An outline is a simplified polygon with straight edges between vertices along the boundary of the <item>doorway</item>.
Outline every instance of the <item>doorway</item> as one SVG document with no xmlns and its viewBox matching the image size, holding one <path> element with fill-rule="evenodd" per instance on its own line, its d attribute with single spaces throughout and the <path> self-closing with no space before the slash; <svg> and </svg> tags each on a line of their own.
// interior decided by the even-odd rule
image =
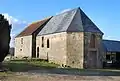
<svg viewBox="0 0 120 81">
<path fill-rule="evenodd" d="M 39 47 L 37 47 L 37 58 L 39 58 Z"/>
<path fill-rule="evenodd" d="M 116 61 L 120 61 L 120 52 L 116 52 Z"/>
<path fill-rule="evenodd" d="M 88 57 L 88 67 L 91 68 L 96 68 L 97 64 L 97 52 L 95 51 L 90 51 Z"/>
</svg>

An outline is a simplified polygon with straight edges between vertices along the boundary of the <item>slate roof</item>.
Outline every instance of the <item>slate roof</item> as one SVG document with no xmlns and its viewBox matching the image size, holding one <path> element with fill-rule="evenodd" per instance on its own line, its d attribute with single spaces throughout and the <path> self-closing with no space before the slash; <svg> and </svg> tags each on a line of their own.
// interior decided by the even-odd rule
<svg viewBox="0 0 120 81">
<path fill-rule="evenodd" d="M 103 34 L 103 32 L 101 32 L 99 28 L 91 21 L 83 11 L 79 8 L 74 8 L 76 9 L 73 9 L 69 11 L 63 13 L 52 17 L 50 20 L 45 26 L 39 33 L 38 35 L 43 35 L 55 33 L 64 32 L 95 32 Z"/>
<path fill-rule="evenodd" d="M 103 40 L 103 46 L 105 50 L 105 51 L 110 52 L 120 52 L 120 41 L 110 40 Z"/>
<path fill-rule="evenodd" d="M 15 37 L 18 37 L 24 36 L 31 35 L 40 27 L 50 19 L 51 17 L 44 19 L 33 23 L 31 24 L 27 27 L 19 34 Z"/>
</svg>

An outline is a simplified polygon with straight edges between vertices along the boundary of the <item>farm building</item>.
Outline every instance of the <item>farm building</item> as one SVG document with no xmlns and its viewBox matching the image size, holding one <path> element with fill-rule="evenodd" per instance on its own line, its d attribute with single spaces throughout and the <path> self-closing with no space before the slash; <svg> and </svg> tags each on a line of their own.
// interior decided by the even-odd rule
<svg viewBox="0 0 120 81">
<path fill-rule="evenodd" d="M 70 10 L 60 14 L 47 18 L 31 24 L 24 30 L 19 34 L 16 36 L 15 41 L 15 56 L 20 58 L 25 57 L 35 58 L 46 59 L 50 62 L 52 62 L 65 66 L 69 66 L 73 68 L 102 68 L 103 66 L 103 61 L 104 61 L 106 56 L 105 53 L 105 48 L 103 45 L 103 41 L 102 36 L 103 38 L 103 33 L 88 17 L 80 8 L 76 8 L 71 10 Z"/>
</svg>

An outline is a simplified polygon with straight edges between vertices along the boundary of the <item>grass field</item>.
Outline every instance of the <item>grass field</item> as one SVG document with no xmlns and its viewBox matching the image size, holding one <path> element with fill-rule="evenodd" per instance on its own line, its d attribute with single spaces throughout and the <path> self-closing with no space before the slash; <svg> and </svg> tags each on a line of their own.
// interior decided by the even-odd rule
<svg viewBox="0 0 120 81">
<path fill-rule="evenodd" d="M 64 68 L 59 68 L 58 69 L 59 65 L 51 63 L 45 62 L 47 61 L 31 60 L 14 60 L 10 61 L 7 61 L 3 62 L 4 67 L 8 68 L 10 70 L 6 72 L 0 72 L 0 81 L 35 81 L 33 80 L 40 81 L 57 81 L 55 80 L 59 81 L 58 79 L 62 80 L 62 81 L 66 80 L 65 81 L 69 80 L 68 81 L 72 79 L 77 76 L 77 80 L 78 79 L 77 81 L 81 80 L 89 81 L 90 79 L 93 81 L 99 81 L 99 79 L 99 78 L 109 80 L 109 81 L 114 80 L 109 77 L 106 77 L 109 76 L 120 76 L 120 70 L 106 69 L 80 69 L 66 68 L 62 69 Z M 56 75 L 42 75 L 42 73 L 51 74 L 58 74 Z M 95 78 L 93 77 L 92 79 L 91 79 L 91 76 L 96 76 L 100 76 Z M 34 72 L 38 74 L 36 74 L 32 75 L 31 73 Z M 108 76 L 105 77 L 101 77 L 103 76 L 106 75 Z M 29 72 L 27 71 L 32 71 L 30 74 Z M 118 77 L 117 79 L 120 81 L 120 80 Z M 63 75 L 67 75 L 68 76 L 63 76 Z M 76 80 L 72 80 L 72 81 L 76 81 Z M 27 73 L 27 72 L 29 73 L 27 74 L 24 73 Z M 88 77 L 89 75 L 89 79 Z M 97 78 L 98 78 L 97 80 L 96 78 Z"/>
<path fill-rule="evenodd" d="M 59 65 L 51 63 L 49 63 L 46 61 L 32 60 L 13 60 L 9 61 L 5 61 L 3 62 L 3 66 L 6 68 L 8 68 L 8 71 L 6 72 L 0 72 L 0 81 L 30 81 L 28 80 L 32 78 L 32 76 L 30 75 L 26 75 L 24 76 L 24 72 L 26 72 L 30 70 L 35 70 L 46 69 L 57 68 Z M 23 75 L 21 74 L 22 72 L 23 74 Z M 35 76 L 34 77 L 35 79 Z"/>
<path fill-rule="evenodd" d="M 6 61 L 2 64 L 6 67 L 9 68 L 10 71 L 15 72 L 21 72 L 22 70 L 22 72 L 30 70 L 35 70 L 45 68 L 56 68 L 60 65 L 57 64 L 49 63 L 46 61 L 32 60 L 12 60 L 10 61 Z"/>
<path fill-rule="evenodd" d="M 8 71 L 15 72 L 26 72 L 30 70 L 36 70 L 47 69 L 51 69 L 56 68 L 56 69 L 60 66 L 58 64 L 50 63 L 49 63 L 46 61 L 41 61 L 37 59 L 33 60 L 18 60 L 4 61 L 3 63 L 4 67 L 6 67 L 10 70 Z M 63 69 L 64 68 L 59 68 L 64 70 L 66 69 L 71 71 L 75 71 L 84 72 L 89 71 L 104 72 L 120 72 L 120 70 L 110 69 L 82 69 L 68 68 Z"/>
</svg>

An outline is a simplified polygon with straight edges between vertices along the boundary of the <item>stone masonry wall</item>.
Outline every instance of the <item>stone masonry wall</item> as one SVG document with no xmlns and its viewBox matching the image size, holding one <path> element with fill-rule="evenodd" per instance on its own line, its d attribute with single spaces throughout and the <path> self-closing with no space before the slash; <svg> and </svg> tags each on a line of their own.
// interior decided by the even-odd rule
<svg viewBox="0 0 120 81">
<path fill-rule="evenodd" d="M 83 68 L 84 53 L 84 33 L 82 32 L 74 32 L 72 33 L 68 33 L 67 36 L 67 65 L 73 68 Z"/>
<path fill-rule="evenodd" d="M 50 61 L 48 62 L 53 62 L 59 64 L 63 64 L 69 66 L 73 68 L 102 68 L 102 63 L 104 55 L 102 47 L 102 35 L 98 33 L 82 32 L 71 32 L 65 33 L 67 32 L 61 32 L 63 33 L 58 33 L 52 34 L 41 36 L 37 36 L 36 41 L 36 49 L 39 47 L 39 58 L 43 59 L 47 59 Z M 94 34 L 96 38 L 95 38 L 96 40 L 96 44 L 95 42 L 96 47 L 94 48 L 90 48 L 89 46 L 90 44 L 91 34 Z M 42 47 L 42 37 L 44 37 L 44 47 Z M 49 46 L 51 47 L 47 48 L 47 39 L 49 39 Z M 90 62 L 91 58 L 93 60 L 92 63 Z M 36 50 L 36 54 L 37 54 L 37 50 Z"/>
<path fill-rule="evenodd" d="M 15 38 L 15 57 L 17 57 L 21 58 L 27 56 L 27 57 L 31 57 L 32 53 L 32 35 L 27 36 L 19 37 Z M 21 44 L 21 38 L 23 38 L 23 44 Z"/>
<path fill-rule="evenodd" d="M 104 58 L 103 59 L 104 55 L 102 47 L 102 35 L 98 33 L 85 32 L 84 35 L 84 42 L 85 40 L 84 47 L 85 45 L 84 54 L 84 68 L 102 68 L 102 62 Z M 91 48 L 89 47 L 90 43 L 91 35 L 94 34 L 95 36 L 95 40 L 96 40 L 95 44 L 95 48 Z M 96 52 L 95 57 L 96 55 L 96 60 L 93 60 L 91 64 L 90 59 L 93 59 L 93 54 L 90 54 L 90 52 Z M 95 66 L 92 66 L 92 63 L 94 65 L 95 63 Z"/>
<path fill-rule="evenodd" d="M 63 33 L 58 33 L 52 34 L 41 36 L 37 36 L 36 41 L 36 49 L 37 49 L 38 46 L 39 48 L 39 58 L 43 59 L 47 59 L 50 61 L 48 62 L 53 62 L 58 64 L 62 64 L 60 65 L 65 64 L 66 64 L 66 52 L 67 54 L 66 50 L 67 52 L 66 48 L 67 50 L 66 45 L 66 32 L 61 32 Z M 44 47 L 42 47 L 42 37 L 44 37 Z M 47 48 L 47 39 L 49 39 L 49 46 L 51 47 Z M 37 54 L 37 50 L 36 50 L 36 54 Z"/>
</svg>

